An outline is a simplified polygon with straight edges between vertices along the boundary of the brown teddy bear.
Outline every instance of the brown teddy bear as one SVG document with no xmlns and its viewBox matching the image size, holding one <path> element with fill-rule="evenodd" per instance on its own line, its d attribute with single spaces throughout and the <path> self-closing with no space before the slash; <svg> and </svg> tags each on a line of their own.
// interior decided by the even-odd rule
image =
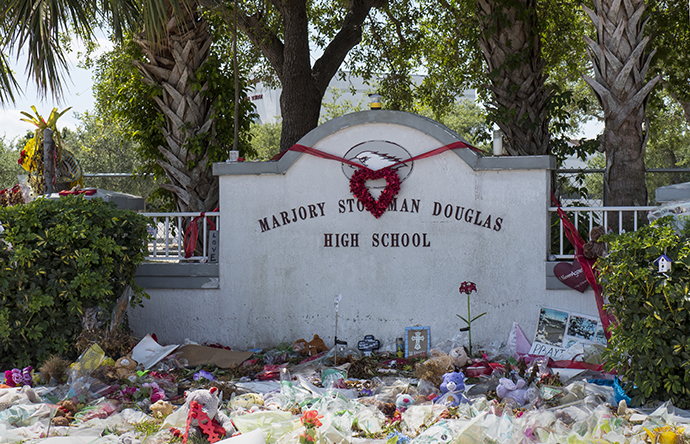
<svg viewBox="0 0 690 444">
<path fill-rule="evenodd" d="M 597 241 L 599 238 L 607 232 L 606 228 L 602 226 L 598 226 L 593 228 L 590 232 L 590 240 L 584 244 L 583 249 L 583 254 L 585 258 L 590 259 L 596 259 L 605 255 L 606 255 L 607 247 L 606 243 Z"/>
<path fill-rule="evenodd" d="M 292 347 L 294 351 L 303 356 L 313 356 L 324 351 L 328 351 L 328 348 L 318 334 L 315 334 L 312 341 L 308 342 L 304 339 L 299 339 L 293 343 Z"/>
<path fill-rule="evenodd" d="M 138 376 L 136 372 L 137 362 L 132 359 L 130 355 L 119 358 L 113 367 L 113 372 L 112 376 L 119 380 L 128 380 L 131 382 L 135 382 Z"/>
<path fill-rule="evenodd" d="M 53 426 L 69 426 L 74 420 L 74 416 L 77 411 L 77 409 L 73 402 L 69 400 L 64 400 L 57 403 L 58 407 L 54 416 L 51 421 Z"/>
</svg>

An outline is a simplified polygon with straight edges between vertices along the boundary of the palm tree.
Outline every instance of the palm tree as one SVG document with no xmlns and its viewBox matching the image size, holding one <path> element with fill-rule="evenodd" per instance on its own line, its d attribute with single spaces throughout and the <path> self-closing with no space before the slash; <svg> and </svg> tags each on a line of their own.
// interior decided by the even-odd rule
<svg viewBox="0 0 690 444">
<path fill-rule="evenodd" d="M 163 92 L 161 97 L 153 98 L 166 118 L 165 136 L 167 145 L 158 147 L 163 158 L 158 162 L 166 172 L 170 183 L 162 186 L 173 193 L 178 211 L 189 212 L 211 211 L 218 205 L 218 184 L 211 171 L 209 159 L 205 150 L 192 153 L 187 142 L 202 134 L 212 132 L 214 123 L 211 113 L 211 102 L 202 96 L 201 91 L 193 91 L 191 85 L 196 71 L 207 58 L 212 40 L 208 24 L 199 17 L 197 1 L 146 0 L 140 11 L 133 0 L 11 0 L 2 12 L 1 23 L 9 24 L 2 28 L 8 47 L 13 50 L 25 47 L 29 61 L 28 68 L 41 93 L 46 94 L 49 90 L 56 99 L 62 95 L 62 79 L 68 66 L 59 39 L 60 33 L 73 30 L 73 34 L 83 39 L 93 39 L 92 25 L 100 18 L 108 20 L 117 38 L 121 38 L 125 26 L 135 30 L 138 22 L 144 22 L 146 31 L 136 35 L 136 41 L 141 47 L 149 60 L 137 64 L 148 83 L 160 86 Z"/>
<path fill-rule="evenodd" d="M 608 197 L 606 204 L 610 206 L 642 206 L 647 204 L 647 190 L 645 184 L 644 152 L 649 132 L 646 126 L 645 108 L 648 96 L 661 77 L 657 76 L 647 82 L 645 78 L 655 51 L 645 52 L 649 38 L 643 34 L 647 20 L 643 16 L 646 7 L 643 0 L 593 0 L 593 9 L 583 6 L 596 28 L 597 42 L 585 36 L 594 70 L 594 78 L 584 75 L 584 79 L 595 93 L 604 111 L 605 127 L 601 143 L 606 155 L 606 169 L 604 181 L 605 192 Z"/>
<path fill-rule="evenodd" d="M 153 98 L 165 117 L 166 127 L 163 132 L 168 146 L 157 147 L 164 157 L 156 162 L 165 170 L 170 183 L 160 185 L 175 196 L 177 210 L 183 212 L 212 211 L 218 204 L 218 180 L 212 174 L 206 149 L 199 151 L 190 149 L 190 141 L 212 133 L 215 125 L 211 100 L 203 95 L 204 87 L 198 90 L 192 89 L 192 82 L 199 67 L 207 60 L 212 40 L 209 26 L 199 15 L 197 5 L 193 2 L 176 11 L 170 4 L 166 5 L 167 33 L 163 39 L 152 39 L 145 33 L 139 33 L 134 39 L 146 56 L 147 62 L 134 62 L 148 84 L 161 87 L 162 96 Z"/>
<path fill-rule="evenodd" d="M 550 140 L 548 104 L 552 89 L 546 85 L 545 61 L 542 55 L 542 48 L 536 8 L 536 0 L 521 0 L 510 2 L 495 0 L 478 0 L 477 5 L 481 31 L 478 42 L 486 62 L 489 81 L 488 88 L 492 93 L 489 109 L 504 135 L 504 147 L 510 155 L 542 155 L 549 154 Z"/>
</svg>

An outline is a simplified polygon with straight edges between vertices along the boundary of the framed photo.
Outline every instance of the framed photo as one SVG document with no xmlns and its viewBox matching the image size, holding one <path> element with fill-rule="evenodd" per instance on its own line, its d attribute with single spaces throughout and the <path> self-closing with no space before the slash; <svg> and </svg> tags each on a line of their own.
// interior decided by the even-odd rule
<svg viewBox="0 0 690 444">
<path fill-rule="evenodd" d="M 428 326 L 421 327 L 420 325 L 416 327 L 405 327 L 405 357 L 423 356 L 427 356 L 430 350 L 430 327 Z"/>
</svg>

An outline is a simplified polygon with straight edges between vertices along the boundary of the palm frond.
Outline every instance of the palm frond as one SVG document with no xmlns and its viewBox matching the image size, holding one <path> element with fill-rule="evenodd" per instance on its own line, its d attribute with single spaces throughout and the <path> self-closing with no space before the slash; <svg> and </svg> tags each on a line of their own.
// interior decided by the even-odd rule
<svg viewBox="0 0 690 444">
<path fill-rule="evenodd" d="M 14 91 L 21 91 L 21 89 L 9 66 L 8 60 L 4 52 L 0 54 L 0 104 L 15 103 Z"/>
</svg>

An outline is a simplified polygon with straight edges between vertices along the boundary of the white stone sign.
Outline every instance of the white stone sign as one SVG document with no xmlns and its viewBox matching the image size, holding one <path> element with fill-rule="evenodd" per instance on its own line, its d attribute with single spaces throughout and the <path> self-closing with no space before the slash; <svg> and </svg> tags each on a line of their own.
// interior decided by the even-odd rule
<svg viewBox="0 0 690 444">
<path fill-rule="evenodd" d="M 381 341 L 381 350 L 395 350 L 395 341 L 410 326 L 429 326 L 433 333 L 431 347 L 454 336 L 464 324 L 455 314 L 467 315 L 466 296 L 457 290 L 463 281 L 476 282 L 477 292 L 471 295 L 472 313 L 488 313 L 471 325 L 474 351 L 495 341 L 506 341 L 514 320 L 528 333 L 536 328 L 538 308 L 545 305 L 583 313 L 596 314 L 593 296 L 573 291 L 546 291 L 545 264 L 548 248 L 550 169 L 555 166 L 552 157 L 484 157 L 467 148 L 449 150 L 418 160 L 407 160 L 462 140 L 439 123 L 413 114 L 391 111 L 365 111 L 335 119 L 311 131 L 299 144 L 319 152 L 288 152 L 277 162 L 237 162 L 214 164 L 214 173 L 219 177 L 221 210 L 219 263 L 220 289 L 196 299 L 169 291 L 167 305 L 194 304 L 166 339 L 172 341 L 196 336 L 236 348 L 268 347 L 317 334 L 333 347 L 337 317 L 332 295 L 340 294 L 337 337 L 355 350 L 358 342 L 369 333 Z M 362 164 L 374 171 L 395 164 L 401 188 L 378 219 L 351 192 L 351 176 L 358 170 L 348 162 Z M 384 191 L 385 179 L 365 183 L 375 199 Z M 166 310 L 162 297 L 153 299 L 148 307 Z"/>
</svg>

